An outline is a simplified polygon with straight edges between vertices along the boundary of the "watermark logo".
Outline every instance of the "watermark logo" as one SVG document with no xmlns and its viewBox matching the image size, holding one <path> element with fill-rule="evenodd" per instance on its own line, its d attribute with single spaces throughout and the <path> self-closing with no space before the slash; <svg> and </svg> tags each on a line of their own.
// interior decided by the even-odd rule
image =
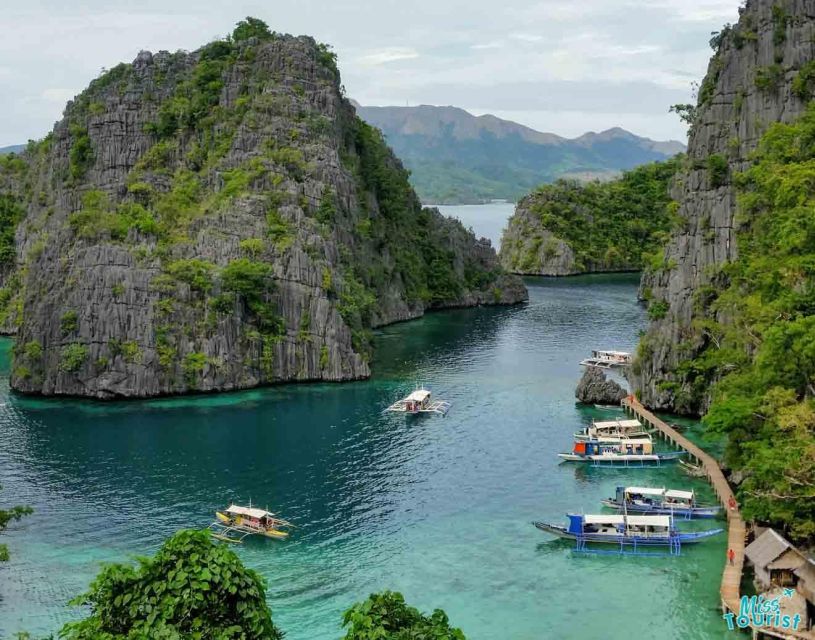
<svg viewBox="0 0 815 640">
<path fill-rule="evenodd" d="M 772 627 L 797 631 L 801 621 L 800 614 L 790 615 L 782 614 L 779 602 L 780 598 L 765 599 L 763 595 L 747 597 L 741 596 L 739 615 L 730 612 L 723 615 L 729 630 L 733 630 L 737 627 L 741 629 L 749 627 Z M 784 589 L 783 597 L 790 598 L 795 594 L 795 589 Z"/>
</svg>

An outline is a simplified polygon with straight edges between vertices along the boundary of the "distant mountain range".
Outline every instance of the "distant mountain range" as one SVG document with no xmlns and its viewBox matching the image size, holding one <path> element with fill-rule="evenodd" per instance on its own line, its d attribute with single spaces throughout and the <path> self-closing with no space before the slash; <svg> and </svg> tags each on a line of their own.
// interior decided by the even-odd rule
<svg viewBox="0 0 815 640">
<path fill-rule="evenodd" d="M 355 104 L 360 117 L 383 131 L 390 145 L 412 173 L 411 182 L 424 202 L 438 204 L 474 203 L 497 199 L 517 200 L 539 184 L 570 176 L 582 180 L 612 178 L 624 170 L 645 163 L 670 157 L 685 150 L 685 145 L 677 141 L 656 141 L 635 135 L 618 127 L 599 133 L 590 132 L 572 140 L 540 131 L 491 115 L 475 116 L 462 109 L 450 106 L 382 107 L 367 107 Z"/>
<path fill-rule="evenodd" d="M 27 145 L 20 144 L 18 145 L 13 145 L 4 147 L 0 147 L 0 155 L 11 153 L 17 153 L 23 151 Z"/>
</svg>

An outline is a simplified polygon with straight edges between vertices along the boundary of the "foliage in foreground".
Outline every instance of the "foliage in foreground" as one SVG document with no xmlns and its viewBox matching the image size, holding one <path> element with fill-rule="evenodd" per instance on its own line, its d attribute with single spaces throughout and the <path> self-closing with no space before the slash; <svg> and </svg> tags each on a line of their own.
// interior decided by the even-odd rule
<svg viewBox="0 0 815 640">
<path fill-rule="evenodd" d="M 73 604 L 90 606 L 91 615 L 83 620 L 65 625 L 59 635 L 68 640 L 170 639 L 223 640 L 278 640 L 283 635 L 274 625 L 266 602 L 264 581 L 257 573 L 244 567 L 237 555 L 225 546 L 214 543 L 207 531 L 180 531 L 165 542 L 153 558 L 140 558 L 137 565 L 113 564 L 104 568 L 92 583 L 88 591 L 74 600 Z"/>
<path fill-rule="evenodd" d="M 273 625 L 270 608 L 266 605 L 264 580 L 256 573 L 244 567 L 234 551 L 213 541 L 208 531 L 179 531 L 166 541 L 153 558 L 140 558 L 136 567 L 125 564 L 113 564 L 104 568 L 92 583 L 88 591 L 74 600 L 72 604 L 90 606 L 90 616 L 81 621 L 65 624 L 59 636 L 66 640 L 140 640 L 144 639 L 191 640 L 280 640 L 284 634 Z M 429 617 L 407 605 L 400 593 L 385 591 L 351 607 L 344 615 L 343 626 L 348 629 L 344 640 L 466 640 L 462 631 L 451 627 L 446 614 L 437 608 Z"/>
<path fill-rule="evenodd" d="M 344 615 L 343 626 L 348 628 L 345 640 L 466 640 L 463 632 L 459 629 L 451 627 L 444 611 L 437 609 L 429 616 L 425 616 L 415 608 L 407 605 L 400 593 L 386 591 L 379 594 L 373 594 L 366 600 L 353 606 Z"/>
<path fill-rule="evenodd" d="M 6 529 L 11 522 L 19 520 L 24 516 L 32 513 L 32 508 L 25 506 L 15 506 L 5 510 L 0 508 L 0 532 Z M 4 561 L 8 561 L 9 557 L 8 549 L 6 545 L 0 543 L 0 562 Z"/>
<path fill-rule="evenodd" d="M 728 436 L 726 462 L 746 476 L 739 489 L 744 515 L 785 529 L 793 537 L 802 541 L 815 539 L 815 189 L 815 105 L 795 124 L 775 124 L 764 134 L 751 169 L 738 177 L 738 259 L 724 266 L 712 285 L 700 293 L 695 328 L 705 342 L 700 354 L 677 371 L 686 393 L 701 395 L 715 381 L 712 404 L 704 420 L 709 429 Z"/>
<path fill-rule="evenodd" d="M 569 244 L 575 255 L 576 270 L 637 269 L 647 265 L 648 256 L 642 252 L 645 247 L 661 247 L 675 222 L 673 213 L 675 206 L 669 195 L 670 182 L 680 166 L 681 155 L 670 160 L 648 164 L 624 173 L 622 177 L 611 181 L 583 183 L 565 180 L 540 187 L 526 199 L 529 210 L 539 221 L 540 230 L 545 230 Z M 526 240 L 527 233 L 517 247 L 502 245 L 502 253 L 508 253 L 513 269 L 524 272 L 538 270 L 543 236 L 539 234 L 535 242 L 536 227 L 530 230 L 533 241 L 530 245 Z M 546 246 L 542 253 L 546 257 Z"/>
</svg>

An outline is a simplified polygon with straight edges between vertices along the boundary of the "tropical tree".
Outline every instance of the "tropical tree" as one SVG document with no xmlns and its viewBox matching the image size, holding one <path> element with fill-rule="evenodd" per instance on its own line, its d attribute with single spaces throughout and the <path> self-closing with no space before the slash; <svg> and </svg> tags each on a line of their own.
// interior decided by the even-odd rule
<svg viewBox="0 0 815 640">
<path fill-rule="evenodd" d="M 372 594 L 365 601 L 356 604 L 344 613 L 343 627 L 349 627 L 344 640 L 466 640 L 462 630 L 450 626 L 448 618 L 444 611 L 437 609 L 429 616 L 424 615 L 417 609 L 406 604 L 402 594 L 395 592 L 385 591 L 378 594 Z"/>
<path fill-rule="evenodd" d="M 255 571 L 245 568 L 233 551 L 214 542 L 208 532 L 185 530 L 177 533 L 165 542 L 153 558 L 140 558 L 137 565 L 115 564 L 106 566 L 95 579 L 87 592 L 71 602 L 76 605 L 84 605 L 90 608 L 90 615 L 81 621 L 65 624 L 59 635 L 66 640 L 166 639 L 171 640 L 279 640 L 283 635 L 273 624 L 270 610 L 266 602 L 264 581 Z"/>
</svg>

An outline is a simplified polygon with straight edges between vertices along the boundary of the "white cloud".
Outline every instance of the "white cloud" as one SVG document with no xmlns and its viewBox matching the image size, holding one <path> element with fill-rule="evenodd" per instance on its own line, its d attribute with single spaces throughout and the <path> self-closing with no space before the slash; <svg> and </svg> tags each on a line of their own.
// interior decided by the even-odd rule
<svg viewBox="0 0 815 640">
<path fill-rule="evenodd" d="M 390 47 L 378 50 L 359 57 L 358 60 L 362 65 L 373 65 L 373 66 L 385 64 L 397 61 L 414 59 L 419 57 L 419 53 L 415 49 L 404 47 Z"/>
<path fill-rule="evenodd" d="M 471 45 L 471 49 L 477 50 L 481 50 L 498 49 L 503 47 L 505 45 L 500 41 L 491 41 L 493 42 L 482 43 Z"/>
<path fill-rule="evenodd" d="M 52 103 L 56 103 L 59 105 L 64 106 L 66 102 L 70 100 L 75 96 L 75 92 L 71 89 L 61 88 L 48 88 L 41 93 L 41 97 L 45 100 Z"/>
<path fill-rule="evenodd" d="M 674 116 L 666 116 L 668 103 L 690 101 L 690 80 L 701 81 L 708 62 L 710 33 L 737 19 L 738 0 L 554 0 L 503 0 L 500 12 L 488 0 L 469 0 L 464 12 L 460 0 L 416 0 L 412 3 L 382 0 L 360 6 L 359 0 L 276 0 L 274 7 L 254 0 L 141 0 L 135 5 L 124 0 L 84 0 L 80 3 L 60 3 L 55 0 L 34 0 L 4 11 L 3 37 L 0 41 L 0 146 L 43 136 L 61 114 L 65 100 L 81 92 L 102 68 L 133 59 L 140 49 L 192 49 L 230 30 L 236 21 L 252 14 L 268 22 L 273 30 L 297 34 L 307 33 L 334 46 L 348 94 L 369 104 L 417 104 L 423 101 L 474 107 L 493 104 L 536 128 L 543 121 L 557 134 L 560 126 L 602 129 L 616 118 L 637 133 L 635 109 L 654 138 L 675 135 Z M 607 105 L 609 83 L 631 88 L 603 113 L 603 123 L 592 121 L 594 110 L 573 105 L 577 102 Z"/>
<path fill-rule="evenodd" d="M 533 43 L 535 42 L 539 42 L 543 40 L 543 36 L 534 34 L 522 33 L 513 33 L 508 36 L 512 39 L 520 41 Z"/>
</svg>

